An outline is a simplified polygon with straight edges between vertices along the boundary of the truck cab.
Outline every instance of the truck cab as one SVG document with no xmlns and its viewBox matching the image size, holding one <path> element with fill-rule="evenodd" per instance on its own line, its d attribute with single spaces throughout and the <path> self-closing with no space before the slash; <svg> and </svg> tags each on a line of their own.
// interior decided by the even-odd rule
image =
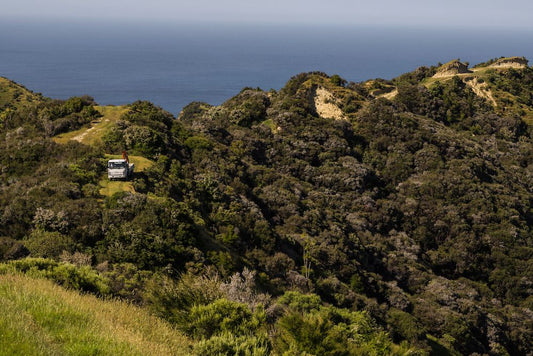
<svg viewBox="0 0 533 356">
<path fill-rule="evenodd" d="M 129 158 L 128 160 L 127 155 L 122 155 L 125 156 L 123 159 L 112 159 L 108 161 L 108 179 L 112 180 L 115 179 L 126 179 L 130 178 L 133 173 L 134 169 L 134 163 L 129 163 Z"/>
</svg>

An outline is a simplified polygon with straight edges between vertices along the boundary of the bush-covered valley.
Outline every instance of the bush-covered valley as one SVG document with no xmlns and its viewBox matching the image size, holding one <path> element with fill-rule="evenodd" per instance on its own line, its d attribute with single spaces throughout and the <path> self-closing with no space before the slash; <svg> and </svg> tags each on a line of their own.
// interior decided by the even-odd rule
<svg viewBox="0 0 533 356">
<path fill-rule="evenodd" d="M 150 103 L 138 101 L 127 106 L 114 122 L 89 96 L 62 101 L 45 98 L 4 79 L 0 85 L 0 273 L 50 279 L 64 287 L 99 296 L 125 299 L 166 320 L 192 341 L 183 353 L 245 355 L 353 355 L 426 354 L 531 355 L 533 328 L 533 208 L 533 69 L 526 65 L 518 68 L 493 65 L 498 59 L 476 66 L 472 72 L 437 77 L 443 66 L 423 67 L 394 79 L 354 83 L 319 72 L 295 75 L 280 91 L 246 88 L 220 106 L 192 102 L 176 117 Z M 134 174 L 130 189 L 101 190 L 107 183 L 106 163 L 109 156 L 124 151 L 150 162 Z M 106 130 L 88 142 L 82 134 L 65 141 L 61 135 L 88 131 L 98 123 L 107 125 Z"/>
</svg>

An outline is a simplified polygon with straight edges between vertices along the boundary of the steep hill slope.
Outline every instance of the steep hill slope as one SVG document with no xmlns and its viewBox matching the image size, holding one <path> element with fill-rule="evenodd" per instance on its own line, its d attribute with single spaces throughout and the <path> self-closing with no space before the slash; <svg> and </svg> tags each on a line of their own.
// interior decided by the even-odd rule
<svg viewBox="0 0 533 356">
<path fill-rule="evenodd" d="M 14 109 L 21 108 L 31 103 L 40 102 L 45 101 L 41 94 L 36 94 L 21 85 L 9 80 L 9 79 L 0 76 L 0 109 L 4 110 L 8 108 Z"/>
<path fill-rule="evenodd" d="M 2 310 L 2 317 L 0 321 L 0 355 L 86 355 L 90 354 L 121 355 L 185 355 L 190 353 L 190 341 L 167 323 L 149 315 L 146 311 L 127 303 L 115 301 L 104 301 L 89 295 L 80 295 L 73 291 L 67 291 L 49 281 L 27 277 L 19 274 L 0 274 L 0 306 Z"/>
</svg>

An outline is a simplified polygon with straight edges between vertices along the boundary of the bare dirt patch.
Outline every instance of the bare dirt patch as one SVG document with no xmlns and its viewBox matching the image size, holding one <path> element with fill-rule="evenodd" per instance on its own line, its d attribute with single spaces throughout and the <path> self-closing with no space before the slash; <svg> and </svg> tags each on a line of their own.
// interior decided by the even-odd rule
<svg viewBox="0 0 533 356">
<path fill-rule="evenodd" d="M 337 120 L 344 120 L 347 118 L 342 111 L 335 103 L 336 100 L 331 92 L 326 89 L 322 87 L 318 87 L 316 90 L 313 98 L 316 111 L 319 116 L 325 118 L 331 118 Z"/>
<path fill-rule="evenodd" d="M 485 82 L 481 82 L 475 77 L 469 80 L 465 80 L 465 83 L 473 90 L 475 94 L 489 101 L 493 106 L 497 106 L 497 103 L 494 98 L 491 91 Z"/>
</svg>

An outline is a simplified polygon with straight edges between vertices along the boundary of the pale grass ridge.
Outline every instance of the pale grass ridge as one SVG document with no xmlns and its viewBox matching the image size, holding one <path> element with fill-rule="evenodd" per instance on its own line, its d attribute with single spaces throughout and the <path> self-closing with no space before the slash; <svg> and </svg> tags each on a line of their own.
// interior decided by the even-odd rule
<svg viewBox="0 0 533 356">
<path fill-rule="evenodd" d="M 171 325 L 140 308 L 121 301 L 111 300 L 103 301 L 92 295 L 80 295 L 76 292 L 66 290 L 50 281 L 30 278 L 16 273 L 0 275 L 0 307 L 3 315 L 0 319 L 0 355 L 69 355 L 92 354 L 115 355 L 185 355 L 190 353 L 191 341 L 174 329 Z"/>
</svg>

